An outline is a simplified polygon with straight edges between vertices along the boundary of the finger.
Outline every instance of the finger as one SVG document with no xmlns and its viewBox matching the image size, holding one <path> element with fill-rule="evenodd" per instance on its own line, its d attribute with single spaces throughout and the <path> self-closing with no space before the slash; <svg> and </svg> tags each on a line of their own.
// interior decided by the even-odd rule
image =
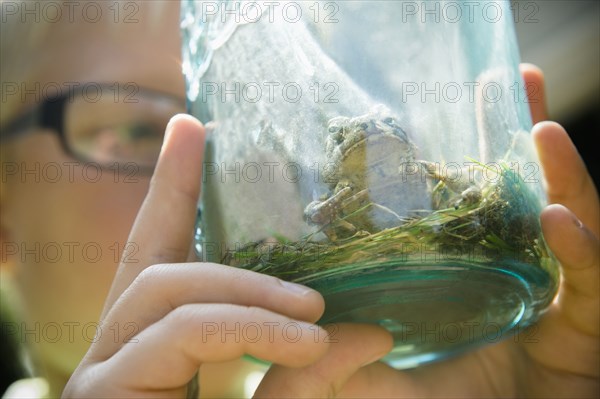
<svg viewBox="0 0 600 399">
<path fill-rule="evenodd" d="M 570 320 L 572 326 L 585 333 L 596 335 L 600 335 L 600 317 L 598 313 L 600 297 L 600 274 L 599 241 L 568 209 L 560 205 L 550 205 L 542 213 L 541 217 L 543 233 L 549 246 L 561 264 L 563 280 L 559 296 L 559 304 L 561 312 Z"/>
<path fill-rule="evenodd" d="M 545 83 L 544 75 L 541 69 L 532 64 L 522 63 L 519 67 L 525 84 L 525 88 L 532 118 L 534 124 L 548 119 L 546 100 Z"/>
<path fill-rule="evenodd" d="M 584 163 L 564 129 L 559 125 L 553 122 L 544 122 L 534 126 L 532 134 L 538 153 L 544 174 L 549 203 L 559 203 L 569 208 L 597 237 L 599 234 L 599 225 L 600 221 L 598 195 L 597 191 Z"/>
<path fill-rule="evenodd" d="M 181 114 L 173 117 L 167 127 L 164 141 L 156 168 L 150 184 L 149 191 L 138 214 L 128 241 L 140 250 L 136 254 L 136 262 L 121 262 L 105 305 L 103 316 L 114 302 L 144 268 L 157 263 L 175 263 L 185 261 L 190 248 L 196 216 L 202 169 L 201 167 L 204 148 L 204 129 L 201 123 L 191 116 Z"/>
<path fill-rule="evenodd" d="M 348 324 L 337 324 L 328 327 L 331 340 L 327 353 L 316 362 L 304 368 L 293 368 L 282 366 L 274 366 L 268 371 L 256 392 L 254 397 L 301 398 L 335 397 L 343 387 L 346 381 L 363 366 L 374 362 L 382 357 L 391 350 L 393 342 L 390 334 L 382 328 L 374 325 Z M 332 326 L 337 326 L 337 330 L 332 334 Z"/>
<path fill-rule="evenodd" d="M 299 320 L 314 322 L 320 318 L 324 309 L 324 302 L 322 296 L 310 288 L 280 280 L 274 277 L 232 267 L 206 263 L 155 265 L 147 268 L 139 275 L 116 302 L 100 326 L 101 331 L 119 330 L 123 339 L 115 340 L 112 334 L 103 336 L 90 352 L 89 357 L 94 361 L 106 360 L 124 345 L 124 340 L 161 319 L 178 307 L 193 303 L 226 303 L 259 307 Z"/>
<path fill-rule="evenodd" d="M 300 367 L 312 363 L 325 354 L 329 345 L 325 340 L 327 333 L 316 325 L 294 320 L 260 308 L 223 304 L 188 304 L 178 308 L 159 321 L 143 331 L 106 362 L 95 365 L 102 369 L 103 379 L 119 385 L 128 386 L 133 390 L 148 389 L 162 390 L 184 386 L 194 375 L 202 363 L 229 361 L 246 354 L 271 362 L 285 365 L 289 367 Z"/>
</svg>

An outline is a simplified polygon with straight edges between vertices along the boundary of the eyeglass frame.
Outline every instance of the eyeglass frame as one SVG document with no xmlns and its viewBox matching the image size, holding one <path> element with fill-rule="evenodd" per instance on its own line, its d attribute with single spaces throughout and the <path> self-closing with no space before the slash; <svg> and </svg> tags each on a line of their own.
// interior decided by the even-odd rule
<svg viewBox="0 0 600 399">
<path fill-rule="evenodd" d="M 104 164 L 95 162 L 89 159 L 85 159 L 70 148 L 65 132 L 65 111 L 67 102 L 72 100 L 77 94 L 81 94 L 86 88 L 86 84 L 82 84 L 83 87 L 79 87 L 47 97 L 42 103 L 25 112 L 2 129 L 2 134 L 0 134 L 0 141 L 11 140 L 28 133 L 29 129 L 36 128 L 51 130 L 58 136 L 62 150 L 69 156 L 82 162 L 90 164 L 93 163 L 104 169 L 109 167 Z M 179 102 L 183 99 L 163 92 L 150 89 L 140 89 L 145 93 L 151 94 L 152 96 L 170 99 Z M 114 89 L 114 83 L 110 84 L 106 83 L 93 83 L 97 87 Z M 149 167 L 141 167 L 139 168 L 143 173 L 152 174 L 156 165 Z M 189 111 L 189 104 L 186 99 L 184 102 L 186 106 L 186 110 Z M 133 83 L 130 82 L 125 85 Z"/>
</svg>

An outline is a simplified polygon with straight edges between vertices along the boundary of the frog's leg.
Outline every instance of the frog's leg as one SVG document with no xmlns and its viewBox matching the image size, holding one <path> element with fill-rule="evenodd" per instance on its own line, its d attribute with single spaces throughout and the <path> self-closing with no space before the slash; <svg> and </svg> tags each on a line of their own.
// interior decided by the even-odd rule
<svg viewBox="0 0 600 399">
<path fill-rule="evenodd" d="M 338 237 L 338 233 L 342 233 L 342 237 L 348 237 L 353 235 L 357 232 L 357 228 L 352 224 L 345 220 L 341 219 L 337 219 L 332 223 L 328 225 L 323 228 L 323 232 L 331 242 L 337 241 Z"/>
<path fill-rule="evenodd" d="M 370 200 L 369 195 L 369 189 L 363 189 L 349 198 L 345 199 L 342 205 L 342 209 L 346 209 L 354 202 L 366 202 L 366 204 L 359 209 L 359 212 L 368 212 L 368 220 L 376 226 L 381 229 L 399 225 L 404 221 L 402 217 L 392 210 L 385 206 Z"/>
<path fill-rule="evenodd" d="M 341 205 L 341 209 L 347 208 L 349 205 L 357 201 L 362 201 L 366 199 L 368 199 L 368 193 L 369 195 L 368 189 L 363 189 L 355 194 L 344 199 Z M 347 187 L 342 190 L 345 190 L 346 188 L 350 189 L 350 187 Z"/>
<path fill-rule="evenodd" d="M 472 166 L 473 169 L 465 168 L 460 169 L 460 178 L 450 178 L 439 172 L 440 165 L 426 161 L 420 160 L 416 163 L 420 163 L 428 178 L 439 181 L 432 192 L 434 203 L 434 209 L 440 209 L 450 207 L 457 209 L 463 205 L 471 205 L 480 201 L 482 196 L 481 191 L 481 176 L 478 177 L 474 174 L 482 170 L 481 166 Z M 443 198 L 445 194 L 447 198 Z"/>
<path fill-rule="evenodd" d="M 332 223 L 336 218 L 343 200 L 351 193 L 351 187 L 346 187 L 324 201 L 313 201 L 304 209 L 304 217 L 307 222 L 318 225 L 326 225 Z"/>
</svg>

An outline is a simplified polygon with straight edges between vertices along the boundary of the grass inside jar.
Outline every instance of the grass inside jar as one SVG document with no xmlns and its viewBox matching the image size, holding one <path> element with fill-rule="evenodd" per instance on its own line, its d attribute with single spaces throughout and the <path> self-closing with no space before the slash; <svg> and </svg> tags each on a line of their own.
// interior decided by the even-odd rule
<svg viewBox="0 0 600 399">
<path fill-rule="evenodd" d="M 417 262 L 421 254 L 416 248 L 425 248 L 452 253 L 469 253 L 471 257 L 488 261 L 511 259 L 545 269 L 556 280 L 556 268 L 552 267 L 553 260 L 543 239 L 539 217 L 541 206 L 539 199 L 519 174 L 509 168 L 506 163 L 501 163 L 499 177 L 481 186 L 480 193 L 467 203 L 459 204 L 448 203 L 439 209 L 406 219 L 396 226 L 373 233 L 359 232 L 350 237 L 331 241 L 315 240 L 320 229 L 298 241 L 293 242 L 283 237 L 275 237 L 277 241 L 268 243 L 251 243 L 236 251 L 227 253 L 221 263 L 244 268 L 292 281 L 301 282 L 323 272 L 346 265 L 360 265 L 361 270 L 387 262 Z M 441 204 L 448 195 L 448 187 L 444 181 L 439 181 L 431 191 L 432 199 Z M 364 212 L 373 204 L 367 204 L 352 213 Z"/>
</svg>

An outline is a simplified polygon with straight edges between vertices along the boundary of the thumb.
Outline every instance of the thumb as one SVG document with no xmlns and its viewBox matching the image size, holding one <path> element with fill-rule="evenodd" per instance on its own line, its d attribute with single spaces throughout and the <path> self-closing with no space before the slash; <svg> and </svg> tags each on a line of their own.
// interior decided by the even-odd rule
<svg viewBox="0 0 600 399">
<path fill-rule="evenodd" d="M 391 335 L 384 329 L 376 325 L 356 324 L 333 324 L 325 327 L 329 333 L 328 339 L 330 343 L 328 351 L 320 360 L 304 368 L 293 368 L 274 365 L 266 374 L 256 392 L 254 397 L 293 398 L 315 398 L 324 397 L 333 398 L 339 393 L 348 379 L 362 367 L 374 362 L 382 357 L 391 350 L 393 343 Z"/>
<path fill-rule="evenodd" d="M 549 246 L 561 263 L 562 275 L 562 285 L 559 297 L 560 310 L 572 326 L 579 330 L 597 338 L 600 334 L 600 316 L 598 310 L 600 291 L 600 267 L 599 242 L 597 237 L 579 221 L 577 217 L 567 208 L 558 204 L 549 205 L 542 213 L 541 217 L 543 232 Z"/>
</svg>

